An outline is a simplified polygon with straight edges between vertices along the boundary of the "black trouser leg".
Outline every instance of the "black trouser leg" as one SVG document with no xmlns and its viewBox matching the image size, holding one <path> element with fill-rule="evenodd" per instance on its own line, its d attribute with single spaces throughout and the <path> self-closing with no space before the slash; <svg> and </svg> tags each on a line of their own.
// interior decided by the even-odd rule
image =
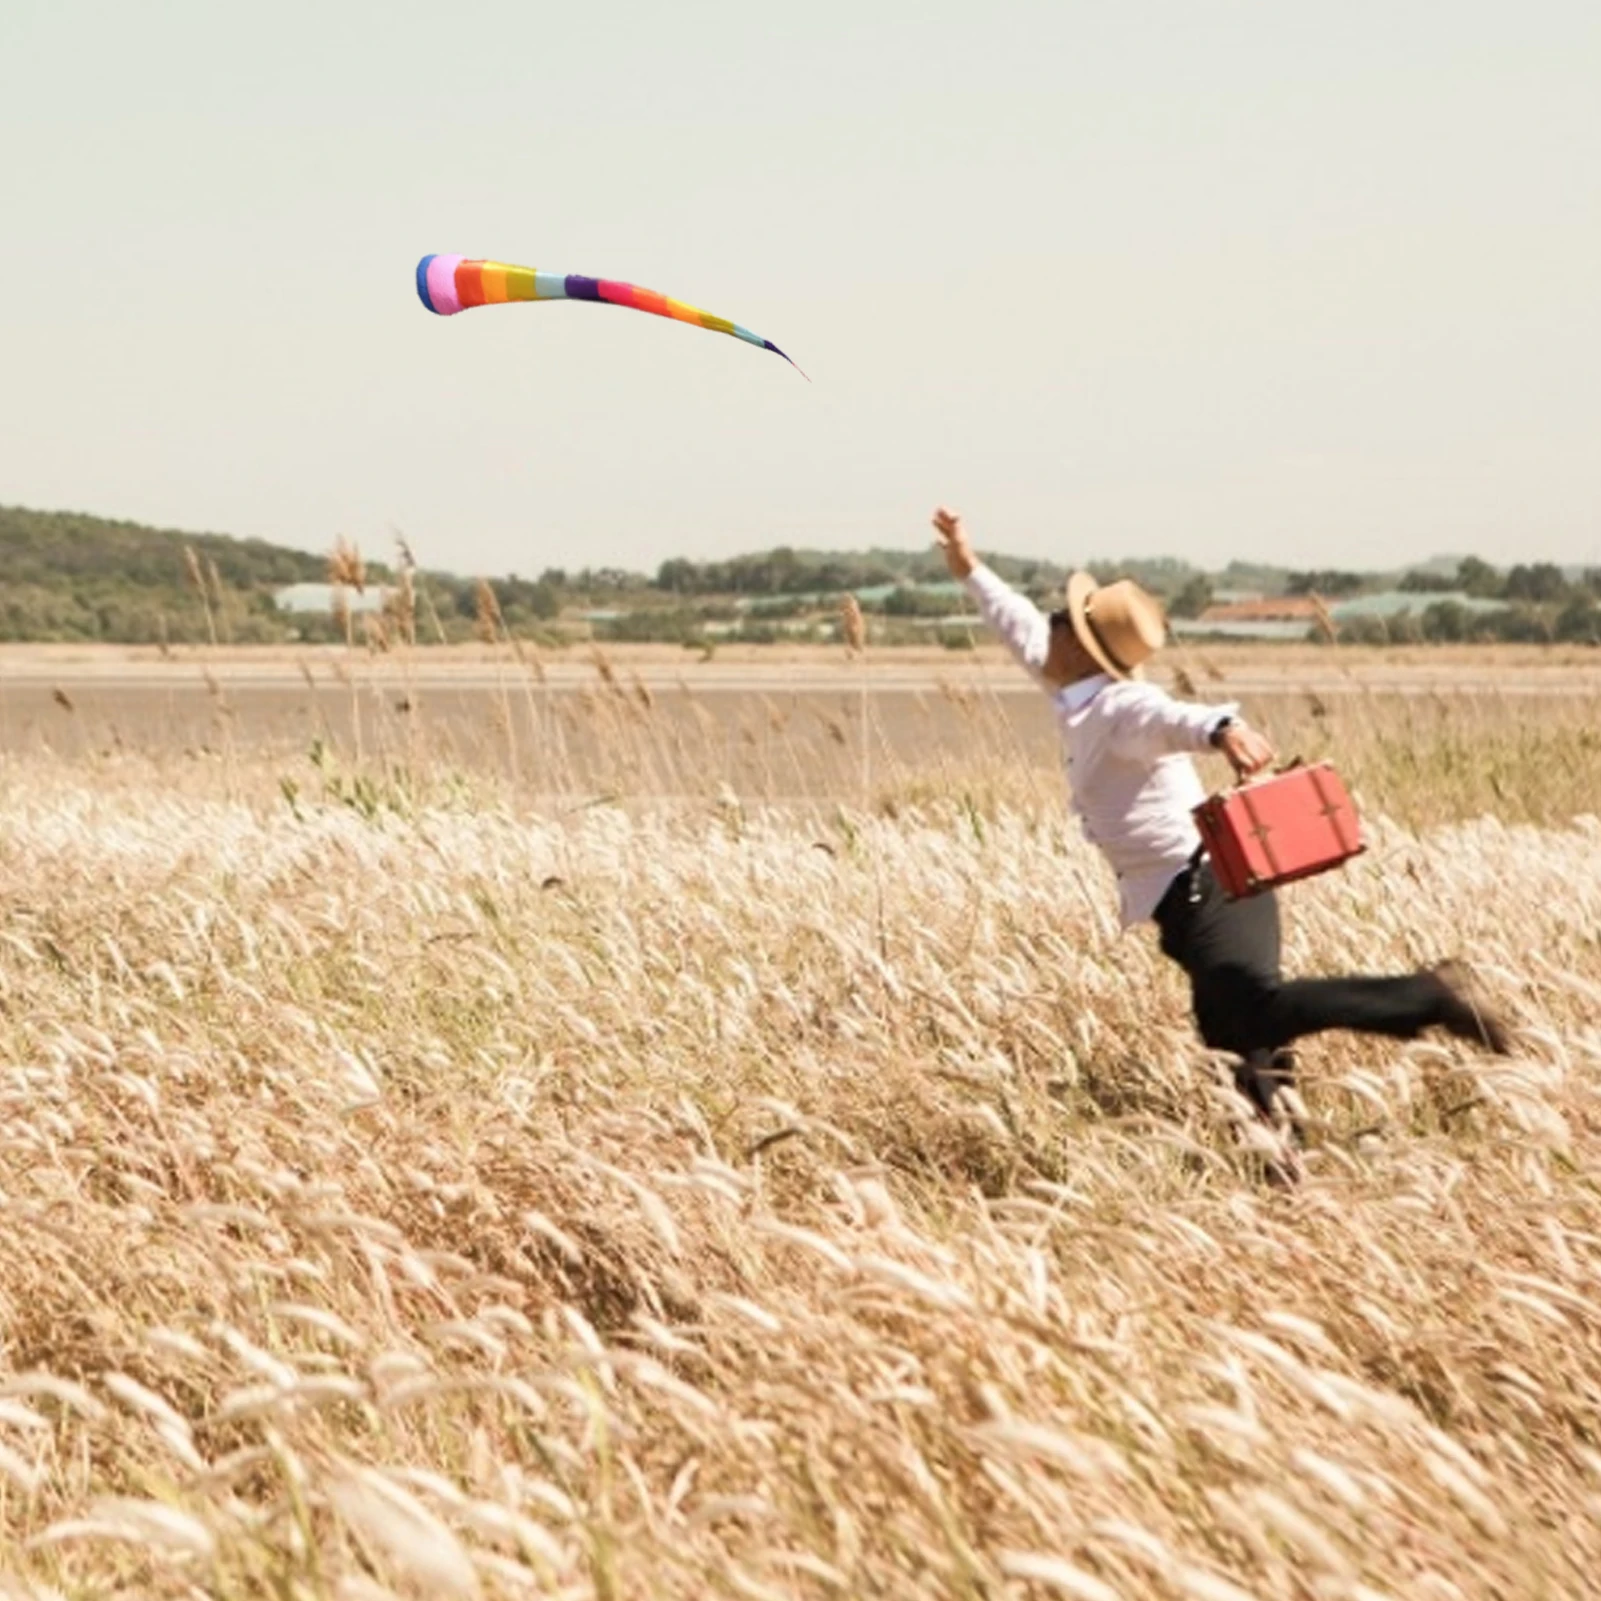
<svg viewBox="0 0 1601 1601">
<path fill-rule="evenodd" d="M 1183 967 L 1191 978 L 1195 1017 L 1203 1040 L 1212 1048 L 1234 1052 L 1249 1062 L 1255 1053 L 1272 1053 L 1304 1036 L 1336 1027 L 1409 1039 L 1442 1020 L 1446 993 L 1437 977 L 1426 972 L 1390 977 L 1357 976 L 1283 981 L 1280 969 L 1281 938 L 1277 902 L 1272 892 L 1230 901 L 1217 883 L 1206 860 L 1177 878 L 1156 912 L 1163 952 Z"/>
<path fill-rule="evenodd" d="M 1409 1040 L 1440 1020 L 1440 987 L 1437 979 L 1426 972 L 1392 977 L 1354 977 L 1287 981 L 1280 985 L 1270 1010 L 1273 1034 L 1281 1043 L 1337 1027 Z"/>
</svg>

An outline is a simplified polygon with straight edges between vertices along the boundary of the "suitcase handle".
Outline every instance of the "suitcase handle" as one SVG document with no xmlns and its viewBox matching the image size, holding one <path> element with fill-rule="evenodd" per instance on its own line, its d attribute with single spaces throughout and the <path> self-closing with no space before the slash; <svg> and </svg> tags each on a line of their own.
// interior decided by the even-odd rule
<svg viewBox="0 0 1601 1601">
<path fill-rule="evenodd" d="M 1254 784 L 1270 778 L 1278 777 L 1307 765 L 1304 757 L 1296 756 L 1274 768 L 1262 770 L 1248 777 L 1236 777 L 1232 786 L 1232 790 L 1239 791 L 1247 788 Z"/>
</svg>

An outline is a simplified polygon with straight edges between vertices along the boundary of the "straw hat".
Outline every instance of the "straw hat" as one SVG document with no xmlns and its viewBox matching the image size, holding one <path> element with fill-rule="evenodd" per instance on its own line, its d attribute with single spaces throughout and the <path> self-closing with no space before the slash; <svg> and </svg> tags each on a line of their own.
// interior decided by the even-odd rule
<svg viewBox="0 0 1601 1601">
<path fill-rule="evenodd" d="M 1167 635 L 1163 611 L 1158 601 L 1131 580 L 1118 580 L 1102 587 L 1090 574 L 1081 571 L 1071 574 L 1066 587 L 1066 612 L 1076 637 L 1093 659 L 1109 673 L 1118 678 L 1136 677 L 1142 664 L 1162 646 Z"/>
</svg>

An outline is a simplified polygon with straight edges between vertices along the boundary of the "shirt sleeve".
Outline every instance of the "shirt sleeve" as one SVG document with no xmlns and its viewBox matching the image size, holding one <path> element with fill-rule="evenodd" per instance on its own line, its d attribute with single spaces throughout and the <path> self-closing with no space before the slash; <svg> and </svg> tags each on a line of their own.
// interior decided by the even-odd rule
<svg viewBox="0 0 1601 1601">
<path fill-rule="evenodd" d="M 1205 751 L 1220 721 L 1240 715 L 1237 703 L 1206 705 L 1177 701 L 1159 686 L 1141 681 L 1123 681 L 1102 694 L 1108 698 L 1106 708 L 1111 715 L 1111 743 L 1117 754 L 1127 759 L 1153 761 L 1164 755 Z"/>
<path fill-rule="evenodd" d="M 1013 589 L 987 566 L 979 563 L 964 581 L 967 593 L 976 601 L 985 620 L 999 635 L 1022 665 L 1037 675 L 1043 668 L 1049 645 L 1049 624 L 1045 615 L 1025 596 Z"/>
</svg>

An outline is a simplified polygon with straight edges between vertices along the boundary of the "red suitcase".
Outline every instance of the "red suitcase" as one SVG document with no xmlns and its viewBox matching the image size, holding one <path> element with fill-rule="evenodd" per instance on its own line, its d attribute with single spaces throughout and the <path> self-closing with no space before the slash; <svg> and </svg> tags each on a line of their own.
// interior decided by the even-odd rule
<svg viewBox="0 0 1601 1601">
<path fill-rule="evenodd" d="M 1234 899 L 1335 868 L 1364 850 L 1358 815 L 1346 788 L 1329 763 L 1296 766 L 1213 796 L 1192 810 L 1219 885 Z"/>
</svg>

